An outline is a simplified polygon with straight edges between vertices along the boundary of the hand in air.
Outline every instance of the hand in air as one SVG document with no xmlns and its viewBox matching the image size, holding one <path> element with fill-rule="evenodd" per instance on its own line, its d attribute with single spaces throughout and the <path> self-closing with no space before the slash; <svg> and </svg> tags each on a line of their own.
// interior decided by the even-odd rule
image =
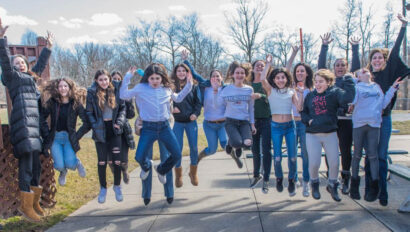
<svg viewBox="0 0 410 232">
<path fill-rule="evenodd" d="M 3 27 L 2 22 L 0 17 L 0 38 L 4 37 L 5 34 L 9 26 L 4 26 Z"/>
<path fill-rule="evenodd" d="M 333 38 L 331 38 L 331 33 L 327 33 L 323 34 L 323 36 L 320 36 L 322 40 L 322 44 L 327 45 L 329 45 L 333 40 Z"/>
</svg>

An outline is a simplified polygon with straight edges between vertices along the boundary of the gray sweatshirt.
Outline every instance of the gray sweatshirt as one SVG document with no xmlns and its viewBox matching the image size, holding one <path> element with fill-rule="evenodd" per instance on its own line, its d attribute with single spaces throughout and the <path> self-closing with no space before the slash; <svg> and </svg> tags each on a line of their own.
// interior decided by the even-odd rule
<svg viewBox="0 0 410 232">
<path fill-rule="evenodd" d="M 254 123 L 254 101 L 251 97 L 253 90 L 252 86 L 245 85 L 242 87 L 237 87 L 232 83 L 221 90 L 218 97 L 218 104 L 223 103 L 226 105 L 225 116 L 227 118 L 231 118 L 241 120 L 247 120 L 251 122 L 249 123 Z"/>
<path fill-rule="evenodd" d="M 391 86 L 384 96 L 382 89 L 377 83 L 371 83 L 357 82 L 356 87 L 355 97 L 352 103 L 355 107 L 352 116 L 353 128 L 361 127 L 367 125 L 374 127 L 380 128 L 382 120 L 382 115 L 383 109 L 388 106 L 395 93 L 397 89 Z"/>
</svg>

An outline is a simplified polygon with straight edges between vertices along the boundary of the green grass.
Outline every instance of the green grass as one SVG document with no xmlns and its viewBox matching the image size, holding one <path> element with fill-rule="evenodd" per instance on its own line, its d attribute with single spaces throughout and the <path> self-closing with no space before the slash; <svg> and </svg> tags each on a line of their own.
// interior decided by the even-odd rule
<svg viewBox="0 0 410 232">
<path fill-rule="evenodd" d="M 48 215 L 39 223 L 32 223 L 24 220 L 18 216 L 5 219 L 0 219 L 0 223 L 5 231 L 43 231 L 59 222 L 83 205 L 97 196 L 99 191 L 99 184 L 97 170 L 97 158 L 94 141 L 89 138 L 83 138 L 80 142 L 81 149 L 77 154 L 88 172 L 86 178 L 80 178 L 76 171 L 69 171 L 67 178 L 67 182 L 65 186 L 59 186 L 57 183 L 57 190 L 56 197 L 57 203 L 53 209 L 46 209 Z M 200 151 L 207 146 L 207 142 L 203 130 L 199 128 L 198 133 L 198 151 Z M 135 154 L 135 150 L 130 150 L 129 155 L 129 171 L 134 170 L 138 165 L 134 158 Z M 0 117 L 3 124 L 7 121 L 7 110 L 3 109 L 0 109 Z M 184 136 L 184 142 L 183 155 L 185 156 L 189 155 L 189 148 L 186 136 Z M 155 142 L 154 147 L 154 159 L 159 160 L 159 151 L 158 146 Z M 107 181 L 110 186 L 113 182 L 113 177 L 108 170 Z M 203 116 L 198 117 L 198 125 L 202 124 Z M 131 119 L 129 123 L 134 123 L 135 119 Z M 136 144 L 138 144 L 139 137 L 136 137 Z M 58 176 L 58 172 L 56 172 L 55 179 L 57 180 Z"/>
<path fill-rule="evenodd" d="M 394 135 L 406 135 L 410 134 L 410 121 L 395 121 L 392 126 L 394 129 L 398 129 L 401 131 L 398 133 Z"/>
</svg>

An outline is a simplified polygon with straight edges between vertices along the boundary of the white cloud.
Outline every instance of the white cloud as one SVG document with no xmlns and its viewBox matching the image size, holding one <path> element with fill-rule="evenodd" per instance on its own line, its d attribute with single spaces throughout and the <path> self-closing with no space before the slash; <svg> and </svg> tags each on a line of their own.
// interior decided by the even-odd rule
<svg viewBox="0 0 410 232">
<path fill-rule="evenodd" d="M 85 21 L 79 18 L 67 19 L 61 16 L 57 19 L 59 20 L 49 20 L 48 22 L 52 24 L 57 25 L 59 24 L 67 28 L 72 29 L 76 29 L 81 28 L 83 23 Z"/>
<path fill-rule="evenodd" d="M 7 10 L 1 7 L 0 8 L 0 18 L 2 19 L 3 25 L 14 25 L 33 26 L 38 25 L 38 23 L 36 21 L 25 16 L 19 15 L 8 15 Z"/>
<path fill-rule="evenodd" d="M 154 11 L 146 9 L 142 10 L 135 11 L 136 14 L 141 15 L 145 15 L 154 14 Z"/>
<path fill-rule="evenodd" d="M 218 10 L 225 11 L 229 11 L 234 9 L 238 6 L 237 5 L 236 3 L 225 3 L 227 4 L 223 4 L 218 7 L 220 9 Z"/>
<path fill-rule="evenodd" d="M 110 33 L 110 31 L 108 30 L 104 30 L 97 33 L 97 34 L 101 35 L 105 35 Z"/>
<path fill-rule="evenodd" d="M 112 35 L 119 36 L 124 35 L 126 31 L 126 28 L 124 27 L 117 27 L 119 28 L 115 28 L 112 33 L 114 34 Z"/>
<path fill-rule="evenodd" d="M 173 5 L 175 6 L 170 6 L 167 8 L 171 11 L 186 11 L 187 9 L 185 6 L 181 5 Z"/>
<path fill-rule="evenodd" d="M 124 20 L 117 15 L 118 14 L 110 13 L 97 13 L 99 14 L 95 14 L 91 17 L 91 21 L 87 23 L 91 24 L 89 25 L 100 26 L 107 26 L 114 25 L 123 21 Z"/>
<path fill-rule="evenodd" d="M 98 40 L 89 36 L 90 35 L 82 35 L 84 36 L 74 37 L 68 38 L 66 41 L 67 44 L 79 44 L 89 42 L 98 43 Z"/>
</svg>

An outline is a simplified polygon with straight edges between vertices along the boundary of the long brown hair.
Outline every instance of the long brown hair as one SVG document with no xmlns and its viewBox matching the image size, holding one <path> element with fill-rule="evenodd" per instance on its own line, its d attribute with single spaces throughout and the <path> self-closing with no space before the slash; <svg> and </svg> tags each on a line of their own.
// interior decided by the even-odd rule
<svg viewBox="0 0 410 232">
<path fill-rule="evenodd" d="M 148 80 L 149 77 L 154 74 L 160 75 L 162 80 L 161 81 L 162 85 L 167 88 L 173 88 L 173 85 L 169 79 L 166 69 L 164 65 L 159 63 L 151 63 L 144 71 L 144 75 L 141 80 L 140 83 L 149 83 Z"/>
<path fill-rule="evenodd" d="M 72 80 L 68 78 L 59 78 L 61 79 L 57 79 L 51 80 L 45 83 L 45 85 L 41 87 L 41 94 L 42 106 L 46 108 L 51 106 L 51 102 L 50 99 L 53 99 L 60 103 L 62 103 L 62 99 L 60 94 L 58 90 L 58 87 L 61 81 L 63 81 L 67 83 L 69 87 L 68 97 L 70 101 L 73 100 L 73 109 L 74 109 L 79 105 L 85 105 L 85 98 L 84 94 L 87 92 L 84 92 L 85 89 L 81 87 L 78 87 L 76 83 Z"/>
<path fill-rule="evenodd" d="M 171 75 L 171 79 L 173 82 L 175 87 L 175 91 L 178 92 L 179 92 L 186 83 L 187 82 L 186 77 L 184 80 L 180 80 L 177 76 L 177 69 L 180 67 L 184 68 L 186 70 L 187 74 L 191 72 L 189 68 L 186 64 L 182 63 L 178 64 L 177 64 L 174 68 Z"/>
<path fill-rule="evenodd" d="M 112 83 L 112 79 L 111 75 L 105 70 L 103 69 L 97 71 L 94 78 L 95 81 L 97 86 L 97 93 L 96 93 L 98 100 L 98 104 L 101 110 L 103 110 L 107 100 L 108 106 L 112 109 L 116 108 L 116 104 L 115 89 Z M 106 75 L 109 79 L 109 86 L 105 90 L 101 88 L 97 82 L 98 77 L 102 75 Z"/>
</svg>

